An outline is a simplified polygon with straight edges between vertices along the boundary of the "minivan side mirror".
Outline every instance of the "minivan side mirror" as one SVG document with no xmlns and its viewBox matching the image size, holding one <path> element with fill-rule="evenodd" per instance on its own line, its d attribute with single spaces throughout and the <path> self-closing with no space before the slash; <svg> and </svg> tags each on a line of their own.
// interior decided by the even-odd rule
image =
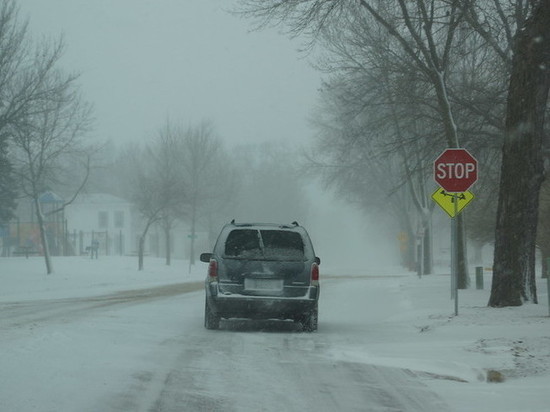
<svg viewBox="0 0 550 412">
<path fill-rule="evenodd" d="M 321 261 L 319 257 L 315 257 L 315 258 L 314 260 L 317 265 L 320 265 Z"/>
<path fill-rule="evenodd" d="M 200 257 L 200 261 L 202 262 L 209 263 L 212 256 L 212 253 L 201 253 Z"/>
</svg>

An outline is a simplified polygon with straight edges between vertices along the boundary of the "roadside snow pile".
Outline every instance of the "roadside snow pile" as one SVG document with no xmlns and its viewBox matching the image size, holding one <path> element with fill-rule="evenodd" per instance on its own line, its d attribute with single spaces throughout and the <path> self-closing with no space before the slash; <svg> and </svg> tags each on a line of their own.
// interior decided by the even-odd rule
<svg viewBox="0 0 550 412">
<path fill-rule="evenodd" d="M 481 339 L 477 340 L 471 347 L 466 349 L 472 352 L 477 352 L 486 355 L 489 359 L 494 358 L 505 357 L 509 359 L 504 362 L 495 362 L 500 363 L 498 371 L 502 377 L 501 379 L 508 378 L 519 378 L 542 375 L 550 373 L 550 337 L 545 336 L 543 337 L 528 337 L 512 339 L 505 338 Z"/>
<path fill-rule="evenodd" d="M 187 261 L 172 259 L 171 264 L 167 266 L 163 258 L 145 257 L 144 264 L 144 270 L 138 271 L 138 258 L 126 256 L 99 256 L 99 259 L 92 259 L 88 256 L 62 257 L 52 257 L 54 273 L 47 275 L 44 258 L 39 256 L 27 258 L 21 257 L 0 258 L 0 301 L 20 301 L 40 299 L 55 299 L 84 297 L 111 293 L 129 290 L 187 282 L 195 282 L 204 280 L 205 267 L 199 262 L 190 269 Z"/>
<path fill-rule="evenodd" d="M 437 275 L 415 280 L 408 279 L 402 283 L 402 288 L 413 299 L 415 308 L 424 308 L 416 320 L 416 326 L 419 332 L 435 339 L 453 346 L 453 342 L 464 342 L 459 353 L 449 353 L 450 360 L 454 356 L 471 363 L 472 368 L 481 368 L 485 373 L 484 379 L 497 382 L 502 380 L 529 377 L 546 376 L 550 384 L 550 318 L 548 314 L 548 301 L 546 293 L 546 280 L 538 279 L 539 304 L 527 303 L 520 307 L 492 308 L 487 306 L 490 292 L 491 274 L 485 273 L 485 290 L 468 289 L 459 291 L 458 316 L 454 316 L 454 303 L 451 299 L 449 276 Z"/>
<path fill-rule="evenodd" d="M 417 376 L 457 411 L 475 410 L 480 411 L 491 410 L 520 412 L 548 410 L 547 391 L 550 386 L 550 321 L 545 279 L 537 279 L 539 304 L 527 303 L 520 307 L 506 308 L 491 308 L 487 306 L 491 285 L 491 272 L 484 273 L 484 290 L 471 289 L 460 290 L 458 300 L 458 316 L 454 316 L 454 302 L 451 298 L 450 274 L 427 275 L 420 279 L 413 273 L 400 273 L 386 271 L 386 275 L 351 271 L 341 278 L 353 283 L 353 296 L 345 288 L 338 294 L 338 275 L 331 276 L 323 282 L 324 298 L 331 292 L 339 302 L 340 313 L 328 313 L 322 309 L 325 302 L 321 298 L 319 333 L 340 332 L 340 337 L 327 350 L 327 356 L 336 361 L 354 362 L 405 369 Z M 361 320 L 361 326 L 352 321 L 351 316 Z"/>
</svg>

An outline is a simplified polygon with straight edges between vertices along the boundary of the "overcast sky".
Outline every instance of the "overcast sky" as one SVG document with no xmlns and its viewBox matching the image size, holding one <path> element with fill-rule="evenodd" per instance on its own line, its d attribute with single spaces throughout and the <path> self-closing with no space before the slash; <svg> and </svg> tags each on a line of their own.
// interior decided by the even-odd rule
<svg viewBox="0 0 550 412">
<path fill-rule="evenodd" d="M 82 73 L 80 83 L 85 96 L 95 107 L 96 127 L 94 135 L 102 140 L 110 138 L 117 141 L 143 140 L 156 133 L 168 117 L 185 125 L 207 120 L 213 121 L 219 135 L 228 142 L 238 143 L 271 140 L 306 142 L 312 135 L 307 118 L 311 114 L 320 84 L 320 74 L 312 68 L 306 56 L 298 52 L 299 42 L 290 40 L 273 29 L 251 32 L 252 22 L 227 13 L 236 2 L 231 0 L 19 0 L 21 17 L 29 17 L 32 36 L 64 37 L 67 49 L 63 61 L 63 68 Z"/>
<path fill-rule="evenodd" d="M 252 22 L 227 13 L 236 0 L 18 0 L 21 17 L 28 17 L 32 36 L 64 36 L 67 48 L 62 67 L 82 73 L 80 81 L 85 97 L 95 105 L 96 127 L 94 135 L 101 140 L 110 139 L 123 143 L 133 140 L 142 141 L 153 136 L 169 117 L 186 125 L 212 120 L 218 133 L 229 145 L 270 140 L 306 144 L 311 138 L 313 133 L 307 121 L 317 101 L 317 91 L 321 84 L 321 75 L 312 68 L 306 56 L 299 53 L 300 43 L 289 39 L 274 29 L 251 32 Z M 318 220 L 325 223 L 311 225 L 310 232 L 315 235 L 317 248 L 324 258 L 350 261 L 376 249 L 377 259 L 388 252 L 383 249 L 386 243 L 378 232 L 365 227 L 364 216 L 342 202 L 315 191 L 317 199 L 311 220 Z M 365 236 L 377 233 L 376 247 L 365 248 Z M 336 234 L 344 231 L 346 242 L 341 242 Z"/>
</svg>

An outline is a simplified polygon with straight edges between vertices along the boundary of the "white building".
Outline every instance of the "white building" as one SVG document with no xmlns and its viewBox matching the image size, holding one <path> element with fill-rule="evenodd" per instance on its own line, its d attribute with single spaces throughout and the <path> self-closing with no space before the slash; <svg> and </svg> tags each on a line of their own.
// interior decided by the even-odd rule
<svg viewBox="0 0 550 412">
<path fill-rule="evenodd" d="M 65 216 L 69 240 L 76 254 L 83 254 L 88 253 L 93 240 L 98 239 L 100 244 L 99 253 L 106 255 L 123 255 L 135 251 L 134 241 L 135 237 L 132 230 L 131 212 L 132 204 L 125 200 L 109 194 L 97 193 L 99 194 L 87 194 L 79 195 L 75 201 L 66 207 Z"/>
</svg>

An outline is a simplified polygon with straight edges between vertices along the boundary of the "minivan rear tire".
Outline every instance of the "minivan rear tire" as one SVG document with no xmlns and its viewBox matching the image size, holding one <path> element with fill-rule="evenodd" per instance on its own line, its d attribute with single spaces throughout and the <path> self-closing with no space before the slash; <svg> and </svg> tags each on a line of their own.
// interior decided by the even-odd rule
<svg viewBox="0 0 550 412">
<path fill-rule="evenodd" d="M 300 321 L 302 325 L 302 328 L 304 332 L 313 332 L 317 331 L 318 327 L 318 306 L 316 305 L 312 310 L 307 313 L 303 315 Z"/>
<path fill-rule="evenodd" d="M 217 315 L 213 313 L 208 302 L 208 300 L 205 300 L 205 305 L 204 324 L 205 328 L 211 330 L 215 330 L 219 329 L 220 321 L 220 316 Z"/>
</svg>

